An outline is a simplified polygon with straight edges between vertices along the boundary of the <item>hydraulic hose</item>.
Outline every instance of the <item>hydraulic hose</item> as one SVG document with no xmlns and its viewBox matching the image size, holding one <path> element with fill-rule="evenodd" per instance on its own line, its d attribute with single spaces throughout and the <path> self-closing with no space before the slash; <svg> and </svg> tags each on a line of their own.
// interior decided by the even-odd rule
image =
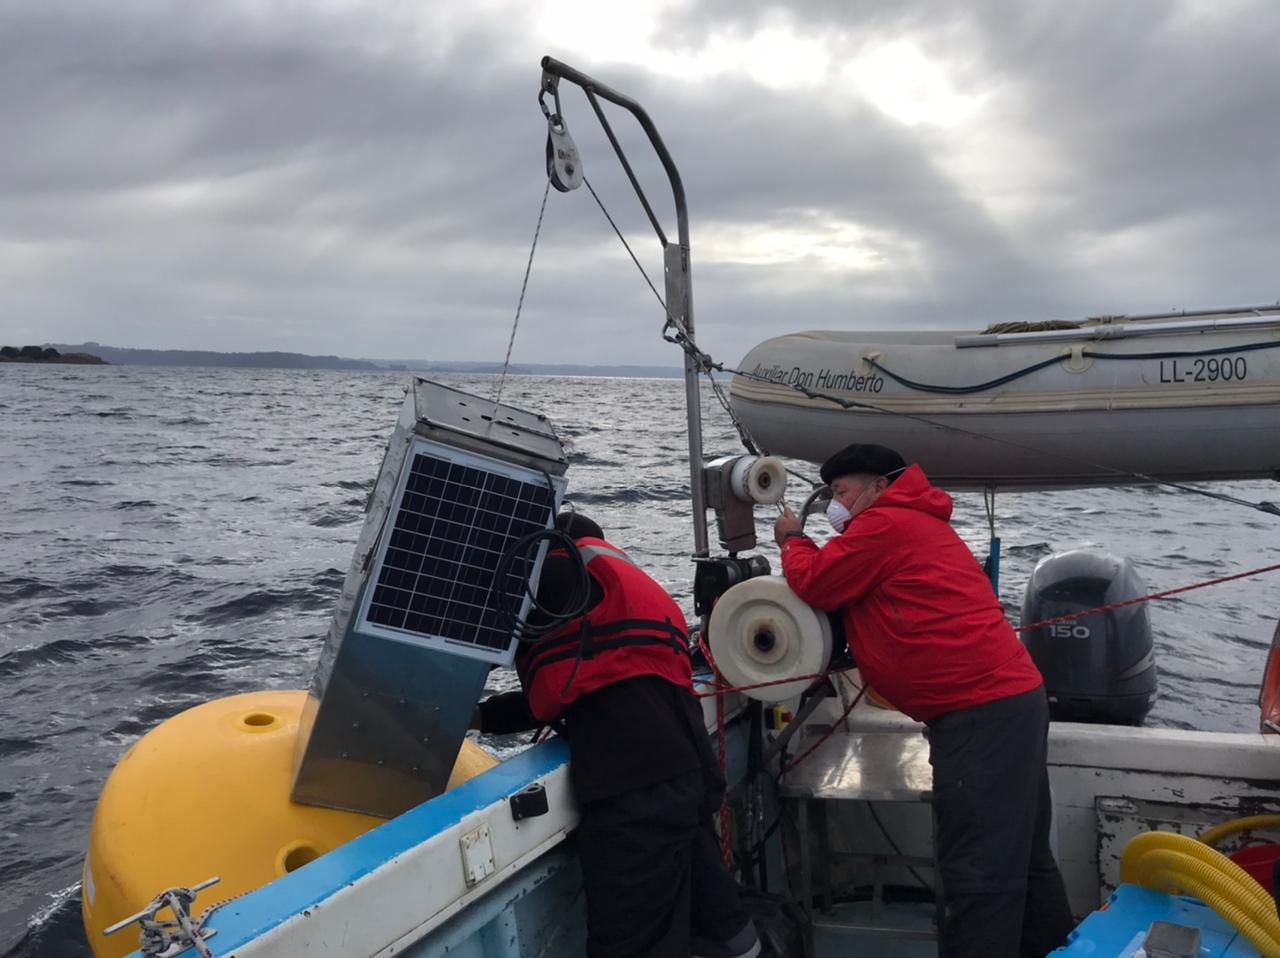
<svg viewBox="0 0 1280 958">
<path fill-rule="evenodd" d="M 1149 832 L 1131 839 L 1123 854 L 1121 865 L 1121 881 L 1133 881 L 1127 874 L 1132 870 L 1141 866 L 1141 862 L 1150 854 L 1158 852 L 1172 852 L 1198 862 L 1221 873 L 1231 881 L 1241 883 L 1241 899 L 1261 905 L 1275 917 L 1275 906 L 1271 895 L 1238 865 L 1220 853 L 1199 841 L 1188 836 L 1165 832 Z M 1276 917 L 1277 931 L 1280 931 L 1280 917 Z"/>
<path fill-rule="evenodd" d="M 1190 837 L 1164 832 L 1152 832 L 1135 837 L 1126 847 L 1121 860 L 1121 881 L 1166 892 L 1189 893 L 1196 896 L 1248 939 L 1267 958 L 1280 958 L 1280 920 L 1270 895 L 1240 867 L 1208 846 Z"/>
</svg>

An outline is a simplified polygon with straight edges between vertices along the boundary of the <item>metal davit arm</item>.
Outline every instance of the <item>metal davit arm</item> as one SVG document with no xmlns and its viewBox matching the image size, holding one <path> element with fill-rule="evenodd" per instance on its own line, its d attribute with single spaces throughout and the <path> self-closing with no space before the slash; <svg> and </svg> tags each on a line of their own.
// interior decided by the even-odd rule
<svg viewBox="0 0 1280 958">
<path fill-rule="evenodd" d="M 563 79 L 583 89 L 646 213 L 663 247 L 666 305 L 669 320 L 693 343 L 694 338 L 688 220 L 684 189 L 679 172 L 652 120 L 639 103 L 589 76 L 549 56 L 540 61 L 543 71 L 542 92 L 556 95 L 558 112 L 558 81 Z M 632 113 L 645 132 L 669 179 L 677 216 L 677 244 L 669 242 L 598 102 L 599 97 Z M 694 556 L 708 556 L 707 509 L 702 466 L 703 457 L 699 379 L 699 367 L 687 351 L 684 359 L 694 545 Z"/>
<path fill-rule="evenodd" d="M 667 241 L 627 160 L 607 121 L 600 110 L 595 97 L 600 97 L 625 109 L 635 117 L 647 135 L 669 178 L 678 219 L 678 243 L 687 249 L 689 243 L 687 210 L 683 185 L 679 172 L 652 120 L 639 103 L 595 79 L 547 55 L 540 63 L 544 72 L 543 89 L 554 94 L 557 79 L 564 79 L 582 88 L 588 97 L 650 219 L 660 240 L 666 247 Z"/>
</svg>

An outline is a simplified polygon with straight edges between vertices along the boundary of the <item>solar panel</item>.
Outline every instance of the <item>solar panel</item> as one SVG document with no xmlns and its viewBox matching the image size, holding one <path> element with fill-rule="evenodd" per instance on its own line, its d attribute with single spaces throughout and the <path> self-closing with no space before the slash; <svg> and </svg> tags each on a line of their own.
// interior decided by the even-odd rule
<svg viewBox="0 0 1280 958">
<path fill-rule="evenodd" d="M 501 664 L 510 663 L 515 648 L 510 621 L 499 612 L 497 592 L 507 596 L 506 606 L 527 615 L 526 581 L 536 581 L 547 544 L 516 558 L 503 582 L 494 582 L 500 560 L 523 535 L 551 527 L 565 488 L 565 479 L 428 440 L 416 439 L 400 478 L 392 520 L 382 541 L 358 628 L 363 631 Z"/>
</svg>

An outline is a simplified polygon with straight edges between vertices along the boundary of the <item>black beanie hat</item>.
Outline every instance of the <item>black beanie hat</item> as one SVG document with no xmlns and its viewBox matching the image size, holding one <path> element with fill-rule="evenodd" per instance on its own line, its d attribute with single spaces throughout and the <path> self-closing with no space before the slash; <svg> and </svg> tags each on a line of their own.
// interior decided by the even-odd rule
<svg viewBox="0 0 1280 958">
<path fill-rule="evenodd" d="M 600 526 L 588 517 L 580 513 L 572 511 L 564 511 L 557 516 L 556 524 L 558 529 L 566 533 L 573 539 L 590 538 L 604 539 L 604 534 Z"/>
<path fill-rule="evenodd" d="M 868 474 L 878 476 L 887 476 L 891 484 L 898 472 L 907 466 L 899 453 L 886 447 L 874 444 L 852 444 L 834 454 L 823 463 L 820 469 L 821 480 L 828 485 L 838 477 L 855 474 Z"/>
<path fill-rule="evenodd" d="M 564 613 L 580 588 L 580 571 L 563 551 L 553 552 L 546 556 L 542 569 L 537 594 L 537 601 L 540 606 L 554 614 Z M 556 521 L 557 528 L 575 540 L 585 538 L 604 539 L 604 534 L 599 525 L 585 515 L 567 510 L 558 514 Z M 596 604 L 603 595 L 598 584 L 591 580 L 591 605 Z"/>
</svg>

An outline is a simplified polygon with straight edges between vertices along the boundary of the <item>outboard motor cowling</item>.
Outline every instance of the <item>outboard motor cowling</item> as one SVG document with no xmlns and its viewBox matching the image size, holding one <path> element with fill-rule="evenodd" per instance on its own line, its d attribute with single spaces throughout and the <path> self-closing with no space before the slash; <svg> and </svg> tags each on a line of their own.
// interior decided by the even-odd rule
<svg viewBox="0 0 1280 958">
<path fill-rule="evenodd" d="M 1053 720 L 1116 724 L 1140 725 L 1153 704 L 1157 690 L 1157 675 L 1147 605 L 1142 603 L 1023 631 L 1021 636 L 1045 680 Z M 1038 563 L 1028 583 L 1021 616 L 1024 625 L 1118 603 L 1147 594 L 1145 585 L 1128 559 L 1103 553 L 1076 550 L 1050 556 Z"/>
</svg>

